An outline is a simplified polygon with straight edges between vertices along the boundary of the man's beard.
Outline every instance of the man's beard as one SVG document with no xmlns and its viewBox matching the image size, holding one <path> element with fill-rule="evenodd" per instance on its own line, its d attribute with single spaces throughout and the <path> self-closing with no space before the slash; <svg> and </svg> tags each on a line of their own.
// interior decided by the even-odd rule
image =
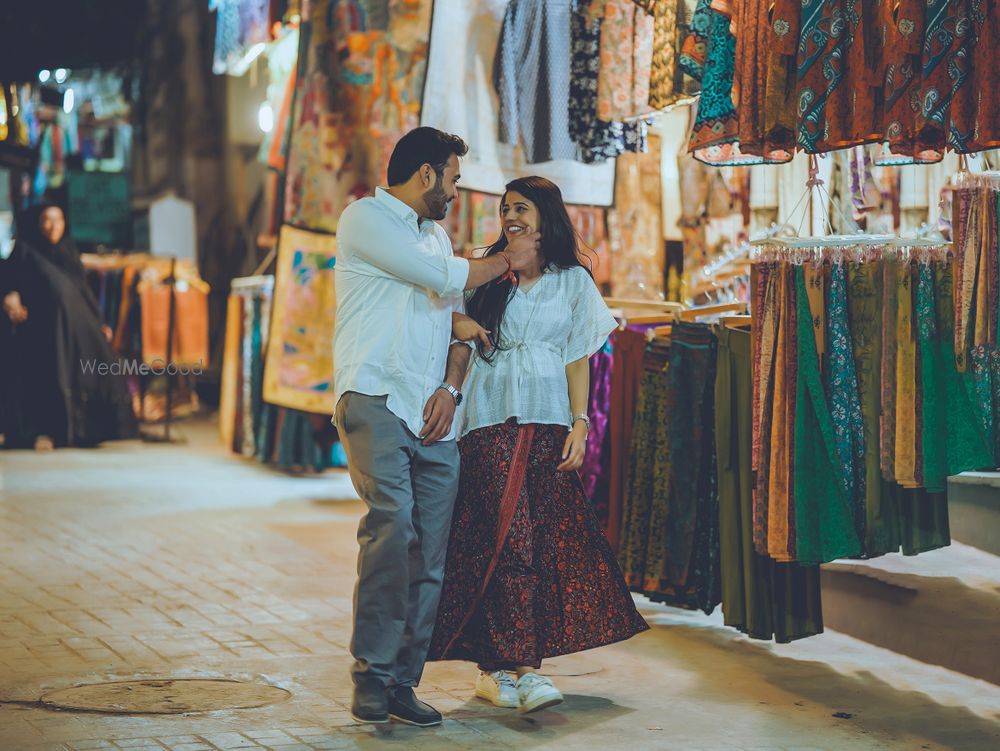
<svg viewBox="0 0 1000 751">
<path fill-rule="evenodd" d="M 428 213 L 428 217 L 434 220 L 443 220 L 446 216 L 448 207 L 450 200 L 445 192 L 439 178 L 438 184 L 433 188 L 425 192 L 423 196 Z"/>
</svg>

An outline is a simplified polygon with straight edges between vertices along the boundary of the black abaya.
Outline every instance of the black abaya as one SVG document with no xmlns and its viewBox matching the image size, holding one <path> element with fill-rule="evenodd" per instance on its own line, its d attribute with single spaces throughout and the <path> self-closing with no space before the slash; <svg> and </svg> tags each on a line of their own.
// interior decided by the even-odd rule
<svg viewBox="0 0 1000 751">
<path fill-rule="evenodd" d="M 0 297 L 17 290 L 28 313 L 28 320 L 16 325 L 0 312 L 0 429 L 8 447 L 30 447 L 38 436 L 49 436 L 56 446 L 91 446 L 105 441 L 136 437 L 137 427 L 125 378 L 99 372 L 100 365 L 117 361 L 103 333 L 97 303 L 86 282 L 78 252 L 67 240 L 57 245 L 39 242 L 42 251 L 18 241 L 10 257 L 0 263 Z"/>
</svg>

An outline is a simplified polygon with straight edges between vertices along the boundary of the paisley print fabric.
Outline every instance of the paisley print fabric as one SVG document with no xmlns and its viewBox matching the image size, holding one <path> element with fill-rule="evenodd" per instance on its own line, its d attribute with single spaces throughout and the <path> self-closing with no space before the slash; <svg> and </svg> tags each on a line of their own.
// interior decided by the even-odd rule
<svg viewBox="0 0 1000 751">
<path fill-rule="evenodd" d="M 459 659 L 473 661 L 488 671 L 525 666 L 538 668 L 543 659 L 622 641 L 649 628 L 635 607 L 612 551 L 587 501 L 577 475 L 556 470 L 567 431 L 565 427 L 541 425 L 519 426 L 512 420 L 504 424 L 472 431 L 460 441 L 462 469 L 448 550 L 441 602 L 430 652 L 430 660 Z M 505 501 L 510 501 L 509 514 L 504 516 Z"/>
<path fill-rule="evenodd" d="M 847 270 L 841 262 L 830 269 L 829 314 L 827 318 L 829 354 L 828 359 L 829 376 L 826 385 L 837 450 L 842 468 L 841 476 L 845 498 L 855 511 L 855 523 L 858 530 L 863 530 L 865 526 L 866 473 L 865 468 L 865 427 L 862 415 L 856 366 L 848 319 L 848 295 Z"/>
<path fill-rule="evenodd" d="M 698 4 L 701 14 L 709 7 L 732 17 L 731 31 L 735 36 L 735 69 L 731 91 L 739 123 L 738 132 L 723 150 L 775 162 L 788 161 L 796 148 L 814 154 L 875 142 L 888 145 L 877 161 L 883 164 L 940 162 L 946 147 L 965 154 L 1000 147 L 1000 110 L 997 101 L 1000 84 L 1000 66 L 996 65 L 996 51 L 1000 45 L 1000 21 L 993 0 L 895 0 L 891 2 L 864 2 L 860 0 L 744 0 L 731 4 L 723 0 Z M 685 44 L 678 64 L 704 80 L 711 54 L 711 24 L 702 22 Z"/>
</svg>

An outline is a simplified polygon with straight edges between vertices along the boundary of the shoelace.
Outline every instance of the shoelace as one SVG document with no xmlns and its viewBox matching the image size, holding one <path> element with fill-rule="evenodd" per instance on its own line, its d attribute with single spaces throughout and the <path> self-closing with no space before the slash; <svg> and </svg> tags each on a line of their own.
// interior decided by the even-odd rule
<svg viewBox="0 0 1000 751">
<path fill-rule="evenodd" d="M 551 682 L 546 678 L 535 673 L 526 673 L 520 680 L 521 685 L 528 689 L 534 688 L 536 685 L 543 684 L 551 684 Z"/>
<path fill-rule="evenodd" d="M 502 671 L 498 671 L 490 674 L 495 681 L 502 686 L 516 687 L 515 683 L 508 673 Z"/>
</svg>

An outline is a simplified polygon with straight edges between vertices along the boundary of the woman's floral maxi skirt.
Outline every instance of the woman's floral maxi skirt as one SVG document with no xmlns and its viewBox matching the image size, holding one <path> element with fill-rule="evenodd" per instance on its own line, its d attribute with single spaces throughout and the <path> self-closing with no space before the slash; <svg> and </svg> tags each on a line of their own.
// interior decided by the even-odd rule
<svg viewBox="0 0 1000 751">
<path fill-rule="evenodd" d="M 520 666 L 539 667 L 543 659 L 619 642 L 649 628 L 635 607 L 615 557 L 586 498 L 577 473 L 557 471 L 567 432 L 564 426 L 519 424 L 509 422 L 473 431 L 461 440 L 461 481 L 452 524 L 442 596 L 429 660 L 472 660 L 489 671 Z"/>
</svg>

